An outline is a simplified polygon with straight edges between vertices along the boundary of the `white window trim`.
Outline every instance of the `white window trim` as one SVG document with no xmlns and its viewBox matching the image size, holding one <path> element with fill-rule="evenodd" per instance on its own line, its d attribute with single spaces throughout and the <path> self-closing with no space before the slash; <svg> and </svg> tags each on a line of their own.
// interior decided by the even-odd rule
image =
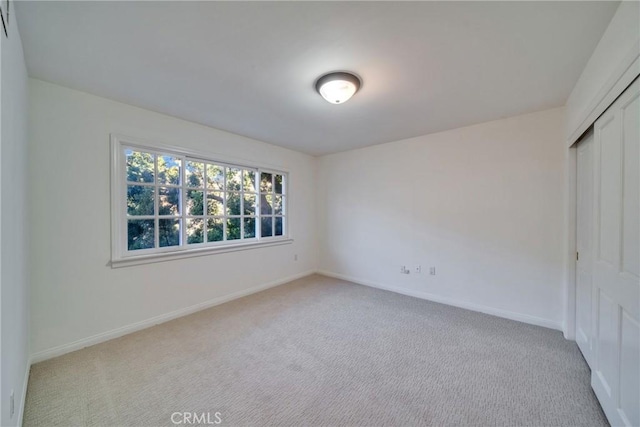
<svg viewBox="0 0 640 427">
<path fill-rule="evenodd" d="M 290 187 L 290 174 L 280 168 L 239 159 L 225 158 L 221 156 L 199 152 L 176 146 L 138 139 L 116 134 L 111 134 L 111 229 L 112 233 L 111 246 L 111 267 L 114 268 L 187 258 L 192 257 L 231 252 L 290 244 L 293 240 L 290 231 L 290 219 L 289 210 L 291 194 Z M 195 158 L 206 162 L 244 168 L 257 169 L 261 172 L 280 174 L 285 177 L 286 190 L 283 207 L 285 220 L 284 235 L 264 238 L 258 236 L 254 239 L 248 240 L 235 240 L 209 244 L 185 245 L 168 248 L 157 248 L 151 252 L 147 250 L 141 254 L 127 250 L 126 226 L 127 222 L 126 207 L 126 169 L 123 155 L 125 147 L 138 148 L 143 151 L 145 150 Z M 256 218 L 259 218 L 259 212 L 256 208 Z M 260 194 L 259 187 L 256 194 Z"/>
</svg>

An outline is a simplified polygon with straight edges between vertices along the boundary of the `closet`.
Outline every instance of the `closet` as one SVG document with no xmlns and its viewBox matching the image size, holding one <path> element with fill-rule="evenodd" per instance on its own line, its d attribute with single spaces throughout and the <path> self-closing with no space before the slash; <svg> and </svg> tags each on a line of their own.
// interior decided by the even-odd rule
<svg viewBox="0 0 640 427">
<path fill-rule="evenodd" d="M 636 79 L 596 121 L 593 127 L 577 145 L 576 315 L 576 341 L 592 371 L 591 384 L 611 425 L 640 426 L 640 157 L 640 80 Z"/>
</svg>

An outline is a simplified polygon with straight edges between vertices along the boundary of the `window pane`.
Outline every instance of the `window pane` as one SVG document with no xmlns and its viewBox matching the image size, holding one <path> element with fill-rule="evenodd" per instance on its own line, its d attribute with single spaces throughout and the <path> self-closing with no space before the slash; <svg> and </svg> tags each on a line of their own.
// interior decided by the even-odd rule
<svg viewBox="0 0 640 427">
<path fill-rule="evenodd" d="M 161 184 L 169 184 L 180 185 L 180 172 L 182 160 L 171 156 L 164 155 L 158 157 L 158 182 Z"/>
<path fill-rule="evenodd" d="M 261 176 L 260 187 L 260 191 L 265 193 L 273 191 L 272 190 L 272 175 L 268 173 L 262 173 Z"/>
<path fill-rule="evenodd" d="M 241 169 L 235 168 L 227 168 L 227 191 L 241 191 Z"/>
<path fill-rule="evenodd" d="M 207 242 L 223 241 L 223 220 L 220 218 L 211 218 L 207 220 Z"/>
<path fill-rule="evenodd" d="M 256 184 L 255 180 L 256 172 L 254 171 L 248 170 L 244 170 L 243 173 L 243 187 L 245 192 L 256 192 Z"/>
<path fill-rule="evenodd" d="M 126 157 L 127 175 L 127 180 L 133 182 L 143 182 L 150 183 L 154 182 L 154 154 L 139 152 L 127 149 L 125 152 Z"/>
<path fill-rule="evenodd" d="M 241 215 L 240 198 L 240 193 L 227 193 L 227 215 Z"/>
<path fill-rule="evenodd" d="M 155 244 L 154 225 L 154 220 L 128 220 L 128 250 L 134 250 L 154 248 Z"/>
<path fill-rule="evenodd" d="M 267 237 L 272 236 L 272 217 L 262 217 L 261 220 L 261 237 Z"/>
<path fill-rule="evenodd" d="M 199 188 L 203 188 L 204 184 L 204 163 L 188 161 L 186 161 L 185 176 L 187 186 L 192 187 Z"/>
<path fill-rule="evenodd" d="M 160 247 L 175 246 L 180 245 L 180 219 L 159 219 L 159 243 Z"/>
<path fill-rule="evenodd" d="M 205 193 L 201 190 L 187 190 L 186 207 L 186 211 L 187 215 L 193 216 L 198 215 L 204 215 L 204 210 L 203 206 L 204 202 L 203 198 Z"/>
<path fill-rule="evenodd" d="M 127 187 L 127 233 L 129 250 L 137 250 L 165 248 L 184 249 L 186 245 L 194 246 L 208 242 L 218 242 L 284 236 L 289 223 L 285 224 L 287 181 L 286 174 L 260 171 L 249 166 L 226 166 L 193 157 L 189 159 L 187 154 L 163 154 L 163 149 L 147 148 L 123 148 L 126 162 L 126 182 L 122 183 Z"/>
<path fill-rule="evenodd" d="M 151 186 L 127 185 L 127 215 L 154 215 L 154 194 L 155 188 Z"/>
<path fill-rule="evenodd" d="M 211 190 L 224 190 L 224 166 L 208 164 L 207 167 L 207 188 Z"/>
<path fill-rule="evenodd" d="M 211 193 L 207 193 L 208 204 L 207 211 L 207 215 L 223 216 L 224 207 L 224 193 L 216 192 Z"/>
<path fill-rule="evenodd" d="M 273 201 L 273 206 L 274 214 L 278 215 L 282 215 L 283 213 L 283 206 L 284 200 L 283 202 L 284 197 L 280 195 L 275 195 Z"/>
<path fill-rule="evenodd" d="M 159 215 L 179 215 L 180 213 L 179 209 L 180 197 L 180 188 L 173 188 L 159 187 Z"/>
<path fill-rule="evenodd" d="M 283 176 L 281 175 L 275 175 L 274 177 L 275 187 L 274 189 L 275 193 L 282 194 L 283 192 Z"/>
<path fill-rule="evenodd" d="M 241 222 L 240 224 L 241 219 L 239 218 L 229 218 L 227 221 L 227 240 L 233 240 L 240 239 L 241 230 L 240 227 Z"/>
<path fill-rule="evenodd" d="M 266 195 L 262 194 L 260 197 L 261 204 L 261 208 L 260 210 L 262 215 L 268 215 L 272 214 L 273 209 L 272 206 L 273 200 L 273 196 L 270 194 Z"/>
<path fill-rule="evenodd" d="M 244 236 L 243 236 L 245 239 L 250 238 L 254 238 L 256 235 L 256 222 L 255 217 L 246 217 L 243 219 L 244 223 Z"/>
<path fill-rule="evenodd" d="M 255 215 L 256 199 L 256 195 L 254 194 L 250 194 L 246 193 L 244 194 L 243 203 L 243 214 L 246 215 Z"/>
<path fill-rule="evenodd" d="M 186 231 L 187 235 L 187 244 L 204 243 L 204 219 L 187 219 L 187 227 Z"/>
</svg>

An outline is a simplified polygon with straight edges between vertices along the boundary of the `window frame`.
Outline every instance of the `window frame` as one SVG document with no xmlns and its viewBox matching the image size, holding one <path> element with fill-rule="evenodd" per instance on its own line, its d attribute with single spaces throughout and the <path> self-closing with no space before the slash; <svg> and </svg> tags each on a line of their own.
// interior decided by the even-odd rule
<svg viewBox="0 0 640 427">
<path fill-rule="evenodd" d="M 293 242 L 290 231 L 290 173 L 281 168 L 263 164 L 249 164 L 246 160 L 230 158 L 151 141 L 147 141 L 115 134 L 111 134 L 111 229 L 112 233 L 111 246 L 111 264 L 112 268 L 148 263 L 250 249 L 288 244 Z M 251 170 L 256 172 L 255 185 L 256 204 L 254 213 L 256 238 L 243 239 L 244 218 L 251 215 L 245 215 L 242 201 L 240 215 L 228 215 L 225 208 L 223 212 L 224 236 L 222 241 L 207 242 L 203 231 L 203 243 L 187 243 L 186 236 L 187 218 L 200 217 L 206 224 L 208 217 L 221 217 L 214 215 L 207 215 L 207 200 L 204 198 L 207 190 L 206 173 L 203 184 L 203 215 L 188 215 L 186 211 L 187 190 L 200 191 L 200 188 L 190 188 L 185 181 L 187 161 L 201 162 L 205 164 L 205 173 L 208 164 Z M 140 183 L 154 188 L 154 214 L 145 216 L 140 219 L 154 219 L 154 239 L 155 243 L 153 248 L 132 250 L 128 250 L 128 220 L 132 218 L 127 213 L 127 186 L 132 184 L 127 181 L 126 148 L 151 153 L 156 156 L 165 155 L 174 156 L 182 160 L 179 185 L 161 184 L 158 180 L 157 166 L 158 162 L 154 160 L 154 181 L 150 183 Z M 261 193 L 260 185 L 262 172 L 283 176 L 282 236 L 261 237 Z M 160 215 L 158 207 L 159 198 L 156 190 L 162 187 L 180 188 L 180 214 L 172 217 L 181 221 L 179 245 L 160 247 L 157 221 L 167 216 Z M 227 218 L 240 218 L 241 228 L 241 239 L 226 240 Z M 241 180 L 241 189 L 238 193 L 240 198 L 244 199 L 244 180 Z M 225 207 L 229 189 L 224 185 Z M 273 213 L 264 217 L 272 217 L 272 227 L 275 228 L 273 219 L 277 216 Z M 271 194 L 276 194 L 272 189 Z"/>
</svg>

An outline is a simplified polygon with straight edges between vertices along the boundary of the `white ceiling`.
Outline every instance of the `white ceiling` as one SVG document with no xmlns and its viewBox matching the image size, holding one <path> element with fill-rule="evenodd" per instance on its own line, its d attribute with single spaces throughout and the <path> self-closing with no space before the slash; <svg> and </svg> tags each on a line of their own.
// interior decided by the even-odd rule
<svg viewBox="0 0 640 427">
<path fill-rule="evenodd" d="M 563 105 L 619 3 L 613 2 L 225 2 L 19 2 L 14 2 L 30 76 L 315 155 L 319 155 L 376 144 Z M 314 81 L 324 72 L 349 69 L 363 78 L 363 89 L 344 105 L 330 105 L 314 91 Z"/>
</svg>

